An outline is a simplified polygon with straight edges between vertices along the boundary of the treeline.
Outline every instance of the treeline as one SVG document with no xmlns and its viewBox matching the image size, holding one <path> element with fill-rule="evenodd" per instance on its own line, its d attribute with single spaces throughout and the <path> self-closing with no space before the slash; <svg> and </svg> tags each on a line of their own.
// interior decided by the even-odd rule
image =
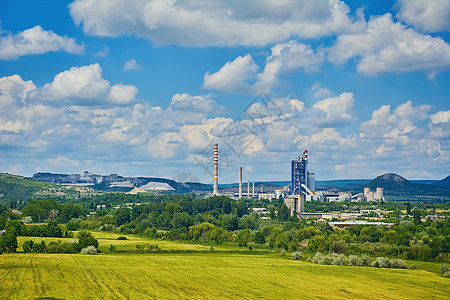
<svg viewBox="0 0 450 300">
<path fill-rule="evenodd" d="M 28 240 L 23 243 L 22 247 L 24 253 L 78 253 L 90 246 L 94 247 L 96 253 L 98 248 L 98 241 L 94 238 L 90 232 L 84 231 L 80 231 L 77 235 L 77 239 L 71 239 L 68 241 L 63 241 L 59 240 L 56 242 L 53 241 L 47 244 L 44 240 L 38 243 L 37 243 L 32 240 Z"/>
</svg>

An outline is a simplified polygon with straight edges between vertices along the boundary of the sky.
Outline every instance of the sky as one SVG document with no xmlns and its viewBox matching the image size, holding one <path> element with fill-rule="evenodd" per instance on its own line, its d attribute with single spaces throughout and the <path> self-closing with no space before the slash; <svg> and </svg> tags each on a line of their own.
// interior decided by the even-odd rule
<svg viewBox="0 0 450 300">
<path fill-rule="evenodd" d="M 117 174 L 128 176 L 179 178 L 192 175 L 205 183 L 213 182 L 213 143 L 219 143 L 220 183 L 237 182 L 239 165 L 243 167 L 243 180 L 270 181 L 290 179 L 290 160 L 308 150 L 309 170 L 316 173 L 316 180 L 343 179 L 370 179 L 390 171 L 410 179 L 442 179 L 450 173 L 450 0 L 430 1 L 420 0 L 374 1 L 304 0 L 217 1 L 197 0 L 81 0 L 75 1 L 29 0 L 0 0 L 0 172 L 32 176 L 35 172 Z"/>
</svg>

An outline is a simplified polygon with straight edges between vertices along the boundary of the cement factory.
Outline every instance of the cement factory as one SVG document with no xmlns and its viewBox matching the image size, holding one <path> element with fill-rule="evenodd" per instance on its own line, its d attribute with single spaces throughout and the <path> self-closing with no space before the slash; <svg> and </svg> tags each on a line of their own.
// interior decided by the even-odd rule
<svg viewBox="0 0 450 300">
<path fill-rule="evenodd" d="M 304 213 L 304 201 L 316 201 L 337 202 L 350 201 L 354 202 L 371 201 L 384 201 L 383 188 L 378 187 L 375 191 L 371 191 L 370 188 L 364 188 L 364 193 L 360 193 L 353 195 L 349 192 L 344 192 L 336 193 L 325 191 L 316 191 L 315 184 L 315 173 L 308 171 L 308 151 L 304 150 L 303 154 L 297 158 L 291 160 L 291 169 L 290 184 L 280 189 L 268 193 L 263 190 L 255 193 L 255 181 L 252 179 L 252 187 L 250 179 L 247 182 L 247 191 L 243 193 L 243 178 L 242 167 L 239 168 L 239 176 L 238 193 L 230 192 L 222 194 L 237 200 L 244 197 L 252 199 L 256 199 L 283 200 L 286 205 L 290 210 L 292 216 L 303 217 L 315 217 L 307 213 Z M 214 182 L 213 195 L 219 195 L 218 185 L 219 177 L 218 171 L 219 169 L 219 155 L 218 144 L 214 144 Z"/>
</svg>

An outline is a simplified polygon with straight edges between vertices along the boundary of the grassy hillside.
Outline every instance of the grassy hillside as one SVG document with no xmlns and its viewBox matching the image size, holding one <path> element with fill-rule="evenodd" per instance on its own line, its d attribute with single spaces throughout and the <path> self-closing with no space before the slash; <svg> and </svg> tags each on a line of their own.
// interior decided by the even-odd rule
<svg viewBox="0 0 450 300">
<path fill-rule="evenodd" d="M 421 270 L 403 270 L 360 267 L 321 266 L 272 255 L 253 255 L 214 253 L 191 253 L 193 254 L 105 255 L 94 256 L 75 254 L 0 254 L 0 298 L 5 299 L 31 299 L 39 297 L 52 297 L 59 299 L 174 298 L 191 299 L 199 298 L 208 299 L 242 298 L 289 299 L 313 299 L 317 298 L 336 299 L 418 299 L 447 298 L 450 291 L 450 280 L 436 274 Z"/>
<path fill-rule="evenodd" d="M 0 200 L 5 199 L 13 199 L 22 200 L 53 197 L 66 197 L 77 198 L 89 195 L 97 194 L 100 193 L 87 187 L 75 186 L 65 186 L 52 184 L 47 182 L 24 178 L 22 176 L 0 173 Z"/>
<path fill-rule="evenodd" d="M 37 192 L 43 190 L 52 186 L 50 183 L 33 180 L 27 179 L 21 176 L 8 174 L 0 173 L 0 195 L 2 195 L 1 199 L 8 199 L 12 198 L 19 199 L 28 199 Z"/>
</svg>

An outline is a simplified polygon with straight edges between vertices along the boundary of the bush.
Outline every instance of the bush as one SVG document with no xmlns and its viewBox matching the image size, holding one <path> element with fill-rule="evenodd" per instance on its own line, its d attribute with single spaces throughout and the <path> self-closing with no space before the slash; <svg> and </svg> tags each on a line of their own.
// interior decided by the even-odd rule
<svg viewBox="0 0 450 300">
<path fill-rule="evenodd" d="M 128 240 L 127 237 L 123 236 L 120 236 L 116 239 L 119 240 Z"/>
<path fill-rule="evenodd" d="M 93 255 L 97 254 L 97 248 L 96 248 L 93 246 L 88 246 L 86 247 L 81 250 L 81 254 L 84 254 Z"/>
<path fill-rule="evenodd" d="M 361 266 L 362 264 L 362 260 L 356 255 L 350 255 L 349 260 L 349 264 L 353 266 Z"/>
<path fill-rule="evenodd" d="M 385 268 L 389 268 L 390 264 L 390 262 L 388 258 L 386 257 L 377 257 L 373 263 L 372 262 L 372 266 L 376 267 Z"/>
<path fill-rule="evenodd" d="M 450 271 L 448 271 L 444 273 L 443 276 L 447 278 L 450 278 Z"/>
<path fill-rule="evenodd" d="M 342 266 L 347 265 L 347 259 L 344 254 L 341 254 L 335 258 L 333 262 L 333 265 L 337 265 Z"/>
<path fill-rule="evenodd" d="M 440 266 L 440 270 L 444 273 L 448 272 L 449 270 L 449 268 L 447 264 L 441 264 Z"/>
<path fill-rule="evenodd" d="M 296 251 L 291 254 L 291 255 L 294 260 L 298 260 L 302 258 L 303 256 L 303 252 Z"/>
<path fill-rule="evenodd" d="M 406 265 L 405 261 L 401 259 L 392 259 L 390 262 L 390 266 L 391 268 L 395 268 L 406 269 L 407 266 Z"/>
<path fill-rule="evenodd" d="M 315 256 L 312 258 L 312 262 L 316 264 L 323 264 L 324 260 L 324 259 L 320 252 L 316 252 Z"/>
<path fill-rule="evenodd" d="M 418 270 L 416 269 L 418 269 L 416 264 L 412 264 L 410 267 L 410 269 Z"/>
<path fill-rule="evenodd" d="M 283 256 L 284 256 L 288 253 L 284 250 L 283 250 L 279 253 Z"/>
<path fill-rule="evenodd" d="M 363 256 L 362 254 L 361 261 L 361 266 L 370 266 L 372 261 L 370 257 L 369 256 L 364 254 Z"/>
</svg>

